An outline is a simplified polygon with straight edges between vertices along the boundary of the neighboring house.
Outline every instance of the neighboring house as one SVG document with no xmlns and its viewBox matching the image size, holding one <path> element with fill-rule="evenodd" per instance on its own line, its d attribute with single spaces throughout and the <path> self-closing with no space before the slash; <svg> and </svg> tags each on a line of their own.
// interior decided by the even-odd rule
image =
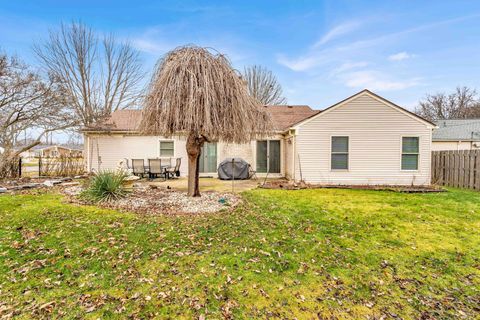
<svg viewBox="0 0 480 320">
<path fill-rule="evenodd" d="M 436 125 L 367 90 L 364 90 L 322 111 L 313 110 L 307 106 L 266 106 L 272 117 L 277 132 L 268 138 L 241 145 L 218 142 L 208 143 L 203 147 L 200 165 L 201 175 L 216 176 L 217 165 L 227 157 L 239 157 L 250 163 L 259 176 L 265 175 L 283 177 L 297 181 L 302 180 L 313 183 L 351 185 L 355 184 L 424 185 L 430 184 L 430 165 L 432 130 Z M 138 131 L 141 115 L 141 110 L 124 110 L 114 112 L 108 120 L 83 130 L 85 137 L 85 157 L 88 170 L 114 169 L 120 160 L 138 158 L 182 158 L 181 175 L 187 175 L 187 156 L 185 148 L 185 137 L 181 135 L 169 138 L 157 136 L 142 135 Z"/>
<path fill-rule="evenodd" d="M 55 158 L 63 156 L 76 157 L 82 157 L 83 153 L 83 146 L 78 146 L 70 147 L 58 145 L 38 145 L 26 151 L 21 153 L 21 157 L 31 159 L 37 157 L 51 158 Z"/>
<path fill-rule="evenodd" d="M 83 157 L 83 151 L 84 147 L 83 145 L 75 144 L 64 144 L 59 147 L 62 148 L 67 149 L 65 156 L 66 155 L 67 155 L 71 157 Z"/>
<path fill-rule="evenodd" d="M 473 150 L 480 149 L 480 119 L 459 119 L 457 120 L 440 120 L 436 122 L 438 128 L 433 131 L 432 142 L 432 151 L 455 150 Z"/>
</svg>

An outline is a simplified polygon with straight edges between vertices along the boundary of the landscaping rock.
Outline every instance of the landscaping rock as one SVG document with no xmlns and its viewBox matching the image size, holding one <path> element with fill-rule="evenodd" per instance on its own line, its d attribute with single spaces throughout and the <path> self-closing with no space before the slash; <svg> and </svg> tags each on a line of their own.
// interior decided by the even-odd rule
<svg viewBox="0 0 480 320">
<path fill-rule="evenodd" d="M 131 175 L 127 177 L 126 176 L 125 181 L 135 181 L 140 179 L 140 177 L 138 176 Z"/>
<path fill-rule="evenodd" d="M 132 188 L 135 189 L 142 190 L 146 190 L 147 188 L 147 186 L 141 183 L 133 183 Z"/>
<path fill-rule="evenodd" d="M 159 189 L 152 189 L 141 186 L 142 188 L 135 188 L 127 197 L 110 202 L 97 204 L 102 207 L 117 209 L 133 212 L 147 214 L 195 214 L 214 213 L 225 209 L 231 210 L 241 203 L 241 198 L 238 194 L 214 192 L 203 192 L 201 197 L 191 197 L 187 196 L 186 192 L 180 192 L 171 190 Z M 80 193 L 81 189 L 78 185 L 77 187 L 65 188 L 63 192 L 69 195 L 74 195 Z M 79 201 L 83 203 L 81 199 L 76 198 L 74 201 Z"/>
<path fill-rule="evenodd" d="M 62 190 L 63 193 L 72 196 L 76 196 L 80 194 L 83 190 L 81 186 L 77 185 L 74 185 L 67 187 Z"/>
<path fill-rule="evenodd" d="M 6 193 L 7 191 L 7 189 L 3 187 L 0 187 L 0 195 L 2 193 Z"/>
<path fill-rule="evenodd" d="M 60 185 L 64 187 L 77 186 L 81 184 L 78 182 L 65 182 Z"/>
<path fill-rule="evenodd" d="M 53 186 L 61 183 L 63 181 L 57 180 L 47 180 L 43 182 L 43 185 L 49 187 L 53 187 Z"/>
<path fill-rule="evenodd" d="M 35 188 L 41 185 L 40 183 L 32 183 L 28 184 L 25 184 L 20 186 L 20 189 L 30 189 Z"/>
</svg>

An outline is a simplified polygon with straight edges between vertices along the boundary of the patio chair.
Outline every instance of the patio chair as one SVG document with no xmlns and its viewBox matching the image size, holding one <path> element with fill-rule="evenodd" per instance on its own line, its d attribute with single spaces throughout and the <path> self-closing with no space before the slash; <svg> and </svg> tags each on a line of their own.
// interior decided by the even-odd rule
<svg viewBox="0 0 480 320">
<path fill-rule="evenodd" d="M 176 158 L 176 163 L 174 167 L 172 166 L 166 168 L 166 178 L 169 179 L 177 177 L 181 176 L 180 175 L 181 158 Z"/>
<path fill-rule="evenodd" d="M 161 159 L 148 159 L 149 169 L 149 178 L 151 179 L 156 178 L 160 175 L 166 176 L 165 175 L 165 171 L 163 167 L 162 168 L 162 163 Z"/>
<path fill-rule="evenodd" d="M 143 178 L 146 172 L 146 169 L 144 163 L 144 159 L 132 159 L 132 168 L 133 174 L 139 176 Z"/>
<path fill-rule="evenodd" d="M 257 180 L 256 171 L 254 170 L 253 169 L 251 165 L 250 164 L 248 165 L 249 169 L 249 179 L 252 179 Z"/>
</svg>

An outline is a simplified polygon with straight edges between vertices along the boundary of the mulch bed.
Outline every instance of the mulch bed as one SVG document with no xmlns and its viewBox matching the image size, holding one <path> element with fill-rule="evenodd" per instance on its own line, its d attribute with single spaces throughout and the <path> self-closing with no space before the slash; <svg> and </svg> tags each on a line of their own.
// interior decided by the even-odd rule
<svg viewBox="0 0 480 320">
<path fill-rule="evenodd" d="M 421 193 L 442 192 L 446 192 L 447 190 L 439 186 L 399 186 L 377 185 L 336 185 L 320 184 L 296 183 L 289 181 L 273 181 L 260 186 L 261 188 L 270 189 L 292 190 L 311 189 L 331 188 L 344 189 L 372 190 L 379 191 L 389 191 L 405 193 Z"/>
<path fill-rule="evenodd" d="M 154 215 L 175 215 L 213 213 L 227 210 L 231 210 L 241 203 L 241 197 L 237 194 L 213 192 L 203 192 L 200 197 L 188 197 L 186 193 L 173 190 L 155 188 L 135 189 L 124 198 L 116 200 L 112 202 L 96 203 L 89 203 L 79 199 L 77 195 L 81 190 L 77 188 L 71 190 L 66 187 L 62 192 L 67 195 L 70 202 L 80 204 L 92 204 L 100 207 L 143 214 Z"/>
</svg>

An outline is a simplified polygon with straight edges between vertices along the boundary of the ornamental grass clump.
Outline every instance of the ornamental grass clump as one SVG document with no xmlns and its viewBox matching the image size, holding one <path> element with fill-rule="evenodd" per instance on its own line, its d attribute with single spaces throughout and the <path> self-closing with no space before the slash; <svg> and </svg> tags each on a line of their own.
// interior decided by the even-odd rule
<svg viewBox="0 0 480 320">
<path fill-rule="evenodd" d="M 95 202 L 108 202 L 116 200 L 125 197 L 128 192 L 125 188 L 124 184 L 128 175 L 124 172 L 118 171 L 105 170 L 99 172 L 93 176 L 89 183 L 88 187 L 81 193 L 80 197 L 88 201 Z"/>
</svg>

